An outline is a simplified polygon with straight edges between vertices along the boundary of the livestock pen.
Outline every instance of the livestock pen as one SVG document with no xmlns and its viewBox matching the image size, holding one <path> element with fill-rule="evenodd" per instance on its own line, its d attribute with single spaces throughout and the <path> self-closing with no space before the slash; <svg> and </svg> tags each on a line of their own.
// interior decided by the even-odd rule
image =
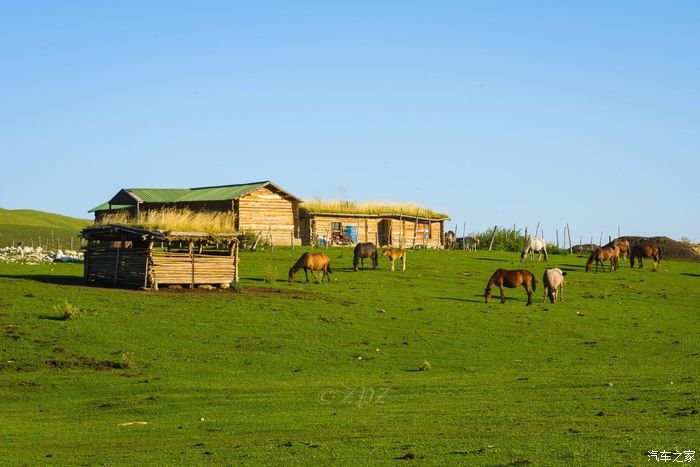
<svg viewBox="0 0 700 467">
<path fill-rule="evenodd" d="M 213 235 L 201 232 L 182 232 L 150 230 L 120 225 L 108 225 L 84 229 L 80 235 L 87 241 L 84 259 L 84 279 L 87 284 L 101 284 L 122 287 L 152 289 L 157 290 L 162 285 L 176 285 L 194 287 L 200 285 L 212 285 L 226 288 L 229 283 L 238 282 L 238 248 L 239 242 L 235 234 L 231 233 Z"/>
</svg>

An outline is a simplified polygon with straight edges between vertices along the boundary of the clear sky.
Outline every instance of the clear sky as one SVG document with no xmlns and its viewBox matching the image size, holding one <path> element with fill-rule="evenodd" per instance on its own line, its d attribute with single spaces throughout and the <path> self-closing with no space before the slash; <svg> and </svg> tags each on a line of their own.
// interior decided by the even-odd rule
<svg viewBox="0 0 700 467">
<path fill-rule="evenodd" d="M 3 2 L 0 14 L 0 168 L 0 207 L 38 209 L 80 217 L 124 187 L 188 187 L 271 180 L 302 198 L 409 201 L 448 212 L 460 227 L 466 219 L 468 232 L 498 225 L 534 228 L 539 220 L 549 241 L 568 221 L 574 239 L 622 234 L 684 236 L 700 240 L 700 1 L 632 1 L 564 2 L 360 1 L 346 2 L 235 1 Z"/>
</svg>

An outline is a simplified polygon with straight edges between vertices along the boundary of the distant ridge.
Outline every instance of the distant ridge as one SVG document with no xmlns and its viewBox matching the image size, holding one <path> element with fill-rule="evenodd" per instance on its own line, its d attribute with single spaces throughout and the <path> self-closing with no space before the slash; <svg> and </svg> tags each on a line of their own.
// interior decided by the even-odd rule
<svg viewBox="0 0 700 467">
<path fill-rule="evenodd" d="M 68 248 L 70 244 L 70 238 L 74 237 L 74 246 L 76 246 L 75 238 L 84 227 L 92 224 L 92 220 L 75 218 L 58 214 L 29 209 L 11 210 L 0 208 L 0 246 L 8 246 L 21 240 L 27 245 L 42 246 L 46 248 Z"/>
</svg>

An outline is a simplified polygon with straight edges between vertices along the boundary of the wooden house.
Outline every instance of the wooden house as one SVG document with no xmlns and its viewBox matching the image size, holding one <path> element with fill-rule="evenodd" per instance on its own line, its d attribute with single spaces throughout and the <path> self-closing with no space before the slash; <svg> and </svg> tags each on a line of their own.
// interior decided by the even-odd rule
<svg viewBox="0 0 700 467">
<path fill-rule="evenodd" d="M 299 210 L 300 199 L 269 181 L 263 181 L 254 183 L 194 188 L 125 188 L 120 190 L 108 201 L 90 210 L 98 221 L 110 212 L 127 211 L 136 217 L 143 211 L 171 207 L 186 208 L 196 211 L 207 211 L 230 212 L 234 217 L 235 231 L 240 232 L 251 231 L 271 240 L 274 245 L 300 245 Z"/>
<path fill-rule="evenodd" d="M 316 207 L 312 204 L 308 206 L 302 205 L 300 209 L 301 234 L 302 244 L 309 245 L 317 244 L 319 237 L 323 238 L 332 243 L 334 239 L 352 237 L 352 242 L 372 242 L 380 246 L 389 246 L 405 248 L 421 247 L 426 248 L 444 248 L 444 222 L 450 218 L 446 215 L 427 210 L 419 211 L 411 215 L 404 214 L 401 209 L 388 209 L 384 212 L 372 213 L 362 213 L 344 212 L 343 208 L 334 212 L 326 210 L 323 206 Z"/>
<path fill-rule="evenodd" d="M 221 234 L 214 237 L 206 233 L 190 232 L 170 232 L 156 231 L 117 225 L 109 225 L 84 229 L 81 235 L 87 242 L 84 259 L 84 279 L 87 284 L 98 284 L 132 288 L 152 288 L 156 290 L 163 285 L 178 285 L 193 288 L 199 285 L 210 285 L 218 287 L 226 287 L 230 284 L 238 281 L 238 241 L 234 234 Z M 219 248 L 211 248 L 215 243 Z M 224 250 L 220 249 L 221 245 L 225 245 Z"/>
</svg>

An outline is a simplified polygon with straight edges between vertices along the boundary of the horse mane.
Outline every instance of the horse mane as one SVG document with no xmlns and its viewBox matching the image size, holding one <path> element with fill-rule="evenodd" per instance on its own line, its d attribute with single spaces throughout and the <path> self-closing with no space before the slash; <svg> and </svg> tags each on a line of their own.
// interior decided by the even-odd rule
<svg viewBox="0 0 700 467">
<path fill-rule="evenodd" d="M 307 252 L 303 254 L 302 255 L 290 269 L 290 273 L 294 272 L 295 273 L 300 269 L 306 264 L 306 260 L 310 254 Z"/>
</svg>

